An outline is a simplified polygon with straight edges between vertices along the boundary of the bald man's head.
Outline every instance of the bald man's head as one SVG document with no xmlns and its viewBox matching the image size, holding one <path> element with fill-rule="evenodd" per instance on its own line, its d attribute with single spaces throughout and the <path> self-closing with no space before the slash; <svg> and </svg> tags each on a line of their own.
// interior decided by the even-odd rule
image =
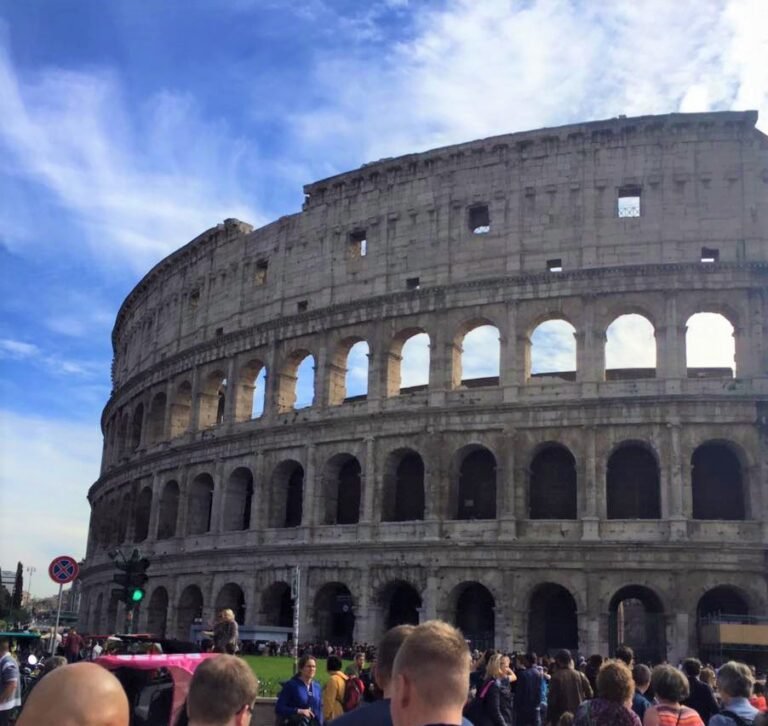
<svg viewBox="0 0 768 726">
<path fill-rule="evenodd" d="M 58 668 L 47 675 L 35 686 L 23 708 L 16 726 L 129 726 L 129 708 L 127 698 L 119 681 L 109 671 L 94 663 L 78 663 Z"/>
</svg>

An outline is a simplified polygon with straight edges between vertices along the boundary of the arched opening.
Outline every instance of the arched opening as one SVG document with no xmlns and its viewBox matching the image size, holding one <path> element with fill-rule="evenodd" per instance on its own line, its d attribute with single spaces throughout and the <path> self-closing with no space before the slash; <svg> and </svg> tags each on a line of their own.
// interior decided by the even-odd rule
<svg viewBox="0 0 768 726">
<path fill-rule="evenodd" d="M 409 449 L 397 450 L 389 455 L 385 468 L 384 482 L 383 521 L 393 522 L 423 520 L 425 508 L 424 471 L 423 460 L 419 454 Z"/>
<path fill-rule="evenodd" d="M 153 592 L 149 600 L 147 618 L 147 631 L 154 636 L 161 638 L 165 638 L 166 632 L 168 605 L 169 602 L 167 590 L 163 587 L 157 587 Z"/>
<path fill-rule="evenodd" d="M 124 456 L 130 451 L 129 430 L 129 418 L 127 413 L 120 416 L 117 438 L 117 451 L 118 457 Z"/>
<path fill-rule="evenodd" d="M 134 411 L 131 423 L 130 436 L 130 443 L 129 450 L 134 451 L 138 449 L 141 444 L 142 431 L 144 412 L 144 406 L 140 402 Z"/>
<path fill-rule="evenodd" d="M 187 534 L 202 534 L 210 531 L 211 524 L 214 484 L 212 477 L 206 473 L 201 473 L 195 477 L 189 489 L 187 519 Z"/>
<path fill-rule="evenodd" d="M 610 456 L 607 467 L 606 486 L 607 519 L 658 519 L 661 515 L 660 492 L 660 477 L 658 463 L 652 452 L 644 445 L 629 443 L 620 445 Z"/>
<path fill-rule="evenodd" d="M 250 529 L 251 513 L 251 508 L 254 492 L 253 475 L 247 467 L 238 467 L 232 473 L 229 478 L 225 492 L 224 513 L 224 531 L 245 530 Z"/>
<path fill-rule="evenodd" d="M 649 588 L 637 585 L 631 585 L 622 588 L 611 598 L 609 606 L 609 650 L 612 654 L 620 644 L 626 644 L 634 650 L 636 662 L 659 663 L 666 659 L 666 635 L 664 610 L 660 598 Z"/>
<path fill-rule="evenodd" d="M 497 484 L 496 477 L 496 460 L 493 454 L 487 449 L 483 447 L 473 447 L 462 457 L 458 475 L 458 492 L 456 514 L 456 519 L 460 520 L 479 519 L 495 519 L 496 513 Z"/>
<path fill-rule="evenodd" d="M 489 590 L 479 583 L 466 583 L 460 586 L 456 594 L 455 623 L 469 642 L 472 649 L 486 650 L 495 646 L 495 601 Z"/>
<path fill-rule="evenodd" d="M 283 413 L 312 406 L 314 401 L 314 390 L 315 360 L 308 350 L 298 350 L 288 356 L 279 376 L 278 395 L 278 411 Z"/>
<path fill-rule="evenodd" d="M 170 427 L 170 437 L 175 438 L 184 434 L 189 430 L 191 423 L 192 399 L 192 389 L 191 385 L 188 381 L 184 381 L 178 388 L 171 406 Z"/>
<path fill-rule="evenodd" d="M 692 378 L 730 378 L 736 375 L 734 327 L 730 321 L 720 313 L 702 312 L 691 315 L 686 324 L 686 355 L 687 377 Z"/>
<path fill-rule="evenodd" d="M 750 662 L 755 654 L 753 647 L 735 645 L 723 646 L 719 624 L 729 624 L 750 623 L 750 611 L 748 601 L 742 592 L 733 586 L 721 585 L 713 588 L 704 593 L 697 604 L 697 638 L 699 649 L 699 657 L 706 661 L 718 663 L 727 660 L 735 660 Z"/>
<path fill-rule="evenodd" d="M 619 316 L 609 325 L 606 331 L 605 358 L 605 376 L 607 381 L 654 378 L 656 374 L 656 344 L 654 326 L 646 317 L 633 313 Z"/>
<path fill-rule="evenodd" d="M 290 586 L 284 582 L 276 582 L 265 590 L 262 597 L 262 609 L 265 624 L 276 627 L 293 627 L 293 603 Z"/>
<path fill-rule="evenodd" d="M 355 620 L 353 599 L 350 590 L 342 583 L 328 583 L 319 590 L 315 598 L 315 618 L 317 638 L 320 642 L 326 640 L 333 644 L 349 645 L 353 642 Z"/>
<path fill-rule="evenodd" d="M 329 460 L 324 474 L 325 508 L 324 524 L 354 524 L 359 523 L 361 498 L 361 467 L 359 461 L 354 457 L 348 454 L 338 454 Z"/>
<path fill-rule="evenodd" d="M 417 590 L 409 583 L 402 581 L 396 581 L 387 584 L 383 590 L 379 599 L 385 612 L 385 630 L 404 624 L 415 625 L 419 624 L 422 599 Z"/>
<path fill-rule="evenodd" d="M 567 448 L 558 444 L 548 444 L 541 447 L 533 459 L 530 466 L 529 507 L 529 518 L 534 519 L 577 519 L 577 475 L 575 458 Z"/>
<path fill-rule="evenodd" d="M 576 330 L 570 323 L 562 319 L 550 319 L 538 325 L 532 332 L 530 336 L 528 377 L 536 380 L 549 379 L 558 379 L 566 381 L 576 381 L 577 359 Z"/>
<path fill-rule="evenodd" d="M 271 478 L 270 517 L 270 526 L 274 527 L 285 528 L 297 527 L 301 525 L 303 513 L 303 496 L 304 470 L 300 463 L 293 460 L 287 460 L 280 463 L 275 469 Z"/>
<path fill-rule="evenodd" d="M 96 600 L 95 609 L 92 615 L 92 628 L 91 633 L 98 635 L 102 635 L 103 599 L 103 595 L 99 594 Z"/>
<path fill-rule="evenodd" d="M 574 598 L 566 588 L 554 583 L 546 583 L 537 587 L 531 595 L 528 616 L 528 634 L 529 650 L 541 654 L 553 655 L 557 650 L 565 648 L 574 651 L 579 650 L 577 608 Z"/>
<path fill-rule="evenodd" d="M 363 400 L 367 397 L 368 385 L 369 353 L 368 343 L 358 337 L 353 337 L 342 340 L 337 347 L 330 369 L 329 388 L 328 397 L 330 405 L 339 405 L 347 401 Z"/>
<path fill-rule="evenodd" d="M 500 372 L 500 334 L 498 328 L 484 321 L 464 325 L 464 334 L 455 341 L 453 356 L 453 387 L 460 385 L 470 388 L 498 385 Z"/>
<path fill-rule="evenodd" d="M 130 494 L 125 494 L 122 499 L 122 502 L 120 506 L 120 511 L 124 515 L 116 517 L 117 523 L 117 543 L 122 544 L 126 541 L 129 518 L 129 514 L 131 507 Z"/>
<path fill-rule="evenodd" d="M 209 428 L 223 423 L 226 405 L 227 385 L 226 374 L 218 370 L 211 373 L 205 378 L 198 397 L 198 425 L 200 429 Z"/>
<path fill-rule="evenodd" d="M 694 519 L 711 520 L 745 520 L 745 502 L 741 463 L 735 453 L 727 444 L 718 442 L 709 442 L 698 447 L 693 453 L 691 461 L 692 491 L 692 513 Z"/>
<path fill-rule="evenodd" d="M 147 424 L 147 440 L 150 445 L 163 441 L 165 437 L 165 416 L 167 404 L 167 398 L 165 393 L 158 393 L 153 398 L 151 402 Z"/>
<path fill-rule="evenodd" d="M 429 381 L 430 351 L 430 338 L 424 331 L 418 328 L 412 328 L 400 332 L 393 340 L 390 346 L 387 371 L 387 396 L 392 397 L 404 393 L 411 393 L 424 390 L 428 387 Z"/>
<path fill-rule="evenodd" d="M 161 494 L 159 507 L 158 520 L 158 532 L 157 536 L 158 540 L 170 539 L 176 535 L 176 530 L 180 492 L 177 481 L 171 480 L 166 483 Z"/>
<path fill-rule="evenodd" d="M 195 585 L 190 585 L 185 588 L 180 597 L 177 612 L 177 637 L 182 640 L 187 641 L 193 640 L 191 632 L 191 626 L 197 622 L 202 621 L 203 611 L 203 598 L 201 590 Z"/>
<path fill-rule="evenodd" d="M 137 498 L 136 502 L 134 520 L 134 542 L 141 542 L 147 539 L 149 531 L 149 523 L 151 510 L 152 496 L 152 491 L 150 487 L 144 487 Z"/>
<path fill-rule="evenodd" d="M 240 422 L 258 418 L 263 414 L 265 402 L 266 369 L 262 361 L 255 359 L 245 364 L 240 370 L 236 389 L 235 410 L 235 421 Z"/>
<path fill-rule="evenodd" d="M 717 586 L 707 591 L 700 599 L 697 605 L 697 619 L 702 619 L 716 617 L 726 619 L 732 616 L 734 621 L 749 615 L 749 607 L 747 601 L 737 589 L 729 586 Z"/>
<path fill-rule="evenodd" d="M 244 594 L 240 586 L 235 583 L 228 583 L 220 590 L 216 600 L 215 607 L 217 613 L 223 609 L 231 609 L 235 615 L 235 621 L 242 626 L 245 622 L 246 607 Z"/>
</svg>

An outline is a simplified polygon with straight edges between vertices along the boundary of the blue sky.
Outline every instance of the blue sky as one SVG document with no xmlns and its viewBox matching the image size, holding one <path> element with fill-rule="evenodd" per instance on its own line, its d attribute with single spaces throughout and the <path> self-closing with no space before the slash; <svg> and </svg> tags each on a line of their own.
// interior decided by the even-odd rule
<svg viewBox="0 0 768 726">
<path fill-rule="evenodd" d="M 0 363 L 0 566 L 11 570 L 18 559 L 37 567 L 34 594 L 53 591 L 42 572 L 55 554 L 83 556 L 88 516 L 85 492 L 97 475 L 101 448 L 99 416 L 109 394 L 110 330 L 120 301 L 155 261 L 228 216 L 258 225 L 301 208 L 302 184 L 379 158 L 505 132 L 625 114 L 755 108 L 761 111 L 761 128 L 768 129 L 768 7 L 762 0 L 694 0 L 598 3 L 561 0 L 350 1 L 190 0 L 145 3 L 131 0 L 0 0 Z"/>
</svg>

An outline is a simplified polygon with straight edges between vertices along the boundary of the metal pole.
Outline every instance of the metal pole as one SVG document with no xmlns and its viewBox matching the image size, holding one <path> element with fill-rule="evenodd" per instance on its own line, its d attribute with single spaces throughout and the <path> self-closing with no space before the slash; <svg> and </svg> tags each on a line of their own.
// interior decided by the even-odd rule
<svg viewBox="0 0 768 726">
<path fill-rule="evenodd" d="M 51 642 L 50 655 L 55 655 L 56 639 L 58 632 L 59 624 L 60 620 L 60 616 L 62 601 L 63 586 L 61 583 L 59 587 L 58 599 L 57 612 L 55 626 L 54 631 L 52 635 Z"/>
<path fill-rule="evenodd" d="M 295 591 L 294 602 L 293 627 L 293 638 L 294 672 L 298 672 L 299 646 L 299 621 L 300 599 L 300 567 L 296 565 L 294 572 Z"/>
</svg>

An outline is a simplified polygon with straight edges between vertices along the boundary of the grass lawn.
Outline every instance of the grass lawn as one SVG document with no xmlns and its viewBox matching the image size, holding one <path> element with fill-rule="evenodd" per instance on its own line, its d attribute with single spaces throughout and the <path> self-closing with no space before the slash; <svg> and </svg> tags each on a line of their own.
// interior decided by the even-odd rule
<svg viewBox="0 0 768 726">
<path fill-rule="evenodd" d="M 277 696 L 281 687 L 281 683 L 294 675 L 293 658 L 289 656 L 261 656 L 247 655 L 242 657 L 249 665 L 260 681 L 259 696 Z M 316 680 L 323 686 L 329 677 L 325 665 L 325 659 L 317 659 L 318 666 Z M 344 670 L 352 661 L 343 661 Z"/>
</svg>

